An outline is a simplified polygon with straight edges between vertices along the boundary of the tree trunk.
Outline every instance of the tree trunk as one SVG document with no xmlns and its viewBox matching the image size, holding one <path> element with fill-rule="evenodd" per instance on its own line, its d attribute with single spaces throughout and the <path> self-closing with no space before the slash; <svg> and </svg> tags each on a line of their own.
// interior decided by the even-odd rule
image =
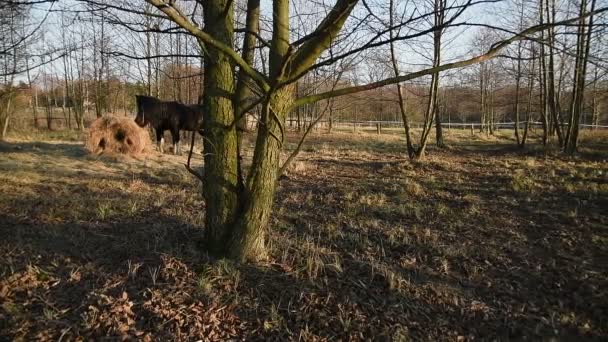
<svg viewBox="0 0 608 342">
<path fill-rule="evenodd" d="M 327 101 L 330 101 L 328 111 L 329 109 L 328 124 L 328 129 L 327 133 L 330 134 L 332 133 L 333 125 L 334 106 L 334 99 L 330 99 Z"/>
<path fill-rule="evenodd" d="M 492 82 L 489 86 L 489 95 L 488 118 L 488 122 L 489 134 L 492 135 L 494 134 L 494 103 L 494 98 L 495 90 L 494 88 L 495 80 L 492 80 Z"/>
<path fill-rule="evenodd" d="M 535 64 L 536 55 L 535 53 L 534 46 L 532 49 L 532 57 L 531 55 L 532 64 L 530 68 L 529 67 L 530 72 L 528 77 L 528 101 L 526 111 L 526 118 L 524 130 L 521 141 L 519 147 L 523 149 L 525 146 L 530 126 L 532 106 L 534 87 L 535 69 L 536 71 Z"/>
<path fill-rule="evenodd" d="M 237 123 L 238 150 L 239 168 L 239 179 L 242 180 L 243 174 L 241 163 L 243 140 L 243 134 L 247 129 L 247 114 L 245 111 L 249 102 L 252 102 L 250 98 L 252 95 L 251 87 L 253 87 L 250 78 L 242 68 L 239 72 L 234 99 L 234 107 Z M 250 65 L 253 65 L 255 55 L 255 51 L 257 39 L 255 35 L 259 32 L 260 0 L 248 0 L 247 6 L 246 27 L 246 33 L 243 41 L 242 56 L 243 60 Z"/>
<path fill-rule="evenodd" d="M 26 74 L 30 91 L 31 93 L 33 90 L 33 99 L 29 102 L 31 102 L 32 111 L 34 122 L 34 126 L 37 130 L 38 126 L 38 124 L 37 111 L 38 102 L 37 87 L 35 90 L 34 88 L 29 68 L 29 58 L 27 57 L 25 58 L 26 66 Z"/>
<path fill-rule="evenodd" d="M 46 101 L 45 105 L 46 113 L 47 128 L 49 131 L 52 130 L 52 110 L 51 93 L 49 89 L 50 89 L 54 88 L 53 87 L 52 83 L 48 88 L 48 75 L 45 73 L 43 76 L 44 88 L 48 90 L 45 93 L 46 97 Z"/>
<path fill-rule="evenodd" d="M 64 116 L 64 120 L 68 129 L 71 129 L 70 114 L 66 109 L 67 101 L 68 82 L 67 77 L 67 57 L 65 56 L 61 59 L 63 60 L 64 68 L 64 85 L 62 91 L 62 112 Z"/>
<path fill-rule="evenodd" d="M 480 129 L 479 133 L 483 133 L 485 129 L 486 119 L 486 93 L 485 88 L 486 86 L 484 81 L 485 79 L 485 63 L 482 62 L 479 67 L 480 69 Z"/>
<path fill-rule="evenodd" d="M 8 96 L 7 103 L 2 124 L 2 129 L 1 133 L 0 140 L 5 140 L 6 135 L 8 130 L 12 108 L 11 108 L 13 96 L 12 91 L 13 90 L 9 89 L 7 95 Z M 11 87 L 11 85 L 8 86 Z"/>
<path fill-rule="evenodd" d="M 593 28 L 593 14 L 589 18 L 589 24 L 586 32 L 585 18 L 581 18 L 577 38 L 577 48 L 575 74 L 575 80 L 571 108 L 571 113 L 569 123 L 569 128 L 564 150 L 569 155 L 576 153 L 577 149 L 580 121 L 580 117 L 583 110 L 583 105 L 585 85 L 586 68 L 590 49 L 590 44 Z M 587 11 L 587 4 L 586 0 L 582 0 L 579 13 L 582 17 Z M 591 13 L 595 8 L 596 0 L 592 0 L 591 5 Z"/>
<path fill-rule="evenodd" d="M 151 21 L 152 19 L 150 16 L 146 15 L 145 23 L 146 33 L 145 32 L 146 38 L 146 66 L 147 86 L 147 90 L 146 95 L 151 97 L 152 87 L 152 68 L 151 70 L 152 62 L 150 59 L 151 53 L 151 34 L 149 31 L 152 27 Z M 149 11 L 149 6 L 146 6 L 145 11 L 147 14 Z"/>
<path fill-rule="evenodd" d="M 598 73 L 598 67 L 596 66 L 594 70 L 594 79 L 592 93 L 592 117 L 591 121 L 592 129 L 595 130 L 598 128 L 599 122 L 599 114 L 600 114 L 597 88 L 597 84 L 599 80 Z"/>
<path fill-rule="evenodd" d="M 154 72 L 155 76 L 155 97 L 160 98 L 161 98 L 161 94 L 160 81 L 161 58 L 157 58 Z M 160 33 L 156 33 L 154 36 L 155 44 L 155 53 L 156 55 L 160 55 Z"/>
<path fill-rule="evenodd" d="M 288 108 L 293 100 L 293 87 L 288 86 L 274 93 L 268 102 L 264 104 L 261 117 L 262 123 L 259 127 L 255 150 L 250 173 L 247 182 L 247 190 L 242 196 L 240 205 L 241 211 L 234 227 L 229 249 L 229 256 L 238 260 L 258 260 L 265 257 L 264 238 L 272 209 L 277 180 L 281 149 L 283 141 L 282 133 Z"/>
<path fill-rule="evenodd" d="M 427 105 L 427 109 L 425 117 L 425 121 L 422 133 L 419 147 L 415 154 L 417 159 L 423 158 L 425 154 L 428 138 L 434 119 L 437 115 L 439 83 L 439 73 L 437 72 L 432 74 L 431 84 L 429 92 L 429 99 Z M 438 29 L 434 31 L 433 67 L 439 67 L 441 60 L 441 47 L 442 29 Z M 445 4 L 444 0 L 434 0 L 434 23 L 436 27 L 442 27 L 444 20 L 444 14 Z"/>
<path fill-rule="evenodd" d="M 405 100 L 402 91 L 402 87 L 400 83 L 397 83 L 396 86 L 398 97 L 400 114 L 404 125 L 405 136 L 406 140 L 406 146 L 407 154 L 410 160 L 414 158 L 416 154 L 412 142 L 409 121 L 407 114 Z M 399 70 L 398 63 L 396 59 L 393 37 L 393 30 L 389 30 L 390 40 L 390 45 L 391 61 L 393 69 L 395 76 L 399 76 Z M 390 14 L 389 26 L 392 27 L 394 19 L 394 0 L 391 0 L 389 4 L 389 16 Z"/>
<path fill-rule="evenodd" d="M 540 61 L 539 65 L 540 85 L 540 97 L 541 109 L 540 113 L 543 132 L 542 139 L 542 143 L 545 147 L 548 142 L 548 131 L 549 127 L 547 112 L 548 105 L 546 93 L 547 91 L 546 83 L 545 62 L 544 43 L 540 44 Z"/>
<path fill-rule="evenodd" d="M 518 57 L 517 61 L 516 80 L 515 108 L 515 122 L 514 131 L 517 145 L 520 145 L 521 140 L 520 139 L 519 129 L 520 121 L 520 105 L 521 71 L 521 41 L 518 44 Z"/>
<path fill-rule="evenodd" d="M 37 117 L 38 109 L 38 90 L 37 87 L 34 91 L 33 111 L 33 114 L 35 122 L 35 128 L 37 128 L 39 127 L 38 120 L 38 115 Z"/>
<path fill-rule="evenodd" d="M 205 158 L 204 156 L 205 168 L 203 180 L 203 196 L 206 202 L 205 231 L 205 242 L 209 251 L 216 255 L 224 255 L 229 251 L 225 249 L 230 237 L 230 228 L 234 221 L 238 204 L 238 194 L 239 190 L 238 177 L 237 135 L 234 124 L 234 109 L 230 95 L 234 88 L 234 67 L 229 57 L 216 49 L 209 49 L 205 57 L 205 72 L 203 97 L 204 115 L 203 123 L 205 133 L 204 146 Z M 204 3 L 204 16 L 206 31 L 215 39 L 227 45 L 231 46 L 233 42 L 233 12 L 231 0 L 209 0 Z"/>
<path fill-rule="evenodd" d="M 255 149 L 252 164 L 244 190 L 239 197 L 239 205 L 237 219 L 232 228 L 227 255 L 233 259 L 241 261 L 263 259 L 265 255 L 264 239 L 272 208 L 275 191 L 280 159 L 280 153 L 284 137 L 284 128 L 285 120 L 294 98 L 294 86 L 290 85 L 275 90 L 271 89 L 263 104 Z M 283 62 L 289 52 L 289 0 L 275 0 L 273 4 L 273 34 L 270 52 L 270 74 L 273 79 L 281 79 L 283 72 Z"/>
<path fill-rule="evenodd" d="M 547 93 L 546 93 L 550 115 L 553 125 L 552 124 L 553 129 L 557 135 L 559 145 L 563 146 L 562 124 L 560 120 L 556 103 L 555 78 L 554 54 L 555 38 L 555 27 L 549 27 L 547 34 L 547 45 L 549 52 L 546 76 L 547 86 L 546 84 Z M 555 22 L 555 5 L 554 0 L 546 0 L 546 9 L 547 21 L 550 25 Z"/>
<path fill-rule="evenodd" d="M 296 124 L 297 132 L 301 132 L 302 130 L 302 106 L 300 106 L 295 109 L 296 113 Z M 299 85 L 300 87 L 300 83 L 299 81 L 295 83 L 295 93 L 297 97 L 301 97 L 300 92 Z"/>
<path fill-rule="evenodd" d="M 435 122 L 436 132 L 436 145 L 439 147 L 445 147 L 445 145 L 443 137 L 442 125 L 441 118 L 441 114 L 439 110 L 436 110 Z"/>
</svg>

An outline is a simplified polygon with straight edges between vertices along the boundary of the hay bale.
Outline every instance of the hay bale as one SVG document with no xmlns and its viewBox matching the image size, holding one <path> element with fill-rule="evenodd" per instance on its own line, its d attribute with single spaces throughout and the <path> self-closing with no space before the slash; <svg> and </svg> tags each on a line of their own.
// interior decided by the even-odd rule
<svg viewBox="0 0 608 342">
<path fill-rule="evenodd" d="M 144 129 L 139 127 L 132 119 L 123 117 L 111 117 L 108 116 L 99 118 L 92 122 L 88 130 L 88 135 L 85 143 L 85 147 L 89 152 L 97 155 L 104 154 L 122 154 L 137 155 L 145 152 L 150 145 L 150 138 L 148 132 Z"/>
</svg>

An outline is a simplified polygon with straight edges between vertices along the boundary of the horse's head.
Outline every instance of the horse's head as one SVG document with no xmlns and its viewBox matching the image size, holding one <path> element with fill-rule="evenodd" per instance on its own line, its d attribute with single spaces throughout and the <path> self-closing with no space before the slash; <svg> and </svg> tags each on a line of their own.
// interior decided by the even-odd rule
<svg viewBox="0 0 608 342">
<path fill-rule="evenodd" d="M 140 95 L 136 95 L 136 100 L 137 114 L 135 120 L 135 122 L 138 126 L 143 127 L 145 126 L 149 123 L 150 119 L 146 117 L 144 107 L 145 107 L 143 103 L 146 99 L 144 97 Z"/>
</svg>

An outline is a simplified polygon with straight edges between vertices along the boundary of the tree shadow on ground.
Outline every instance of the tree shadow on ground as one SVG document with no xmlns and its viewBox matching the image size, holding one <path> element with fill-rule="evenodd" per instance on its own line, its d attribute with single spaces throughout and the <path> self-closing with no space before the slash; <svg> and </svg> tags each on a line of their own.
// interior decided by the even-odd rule
<svg viewBox="0 0 608 342">
<path fill-rule="evenodd" d="M 82 144 L 83 143 L 64 143 L 56 142 L 58 143 L 48 142 L 37 141 L 33 142 L 0 142 L 0 152 L 11 153 L 31 153 L 40 154 L 44 153 L 45 155 L 52 154 L 76 157 L 84 157 L 87 153 Z"/>
<path fill-rule="evenodd" d="M 412 298 L 391 296 L 390 290 L 370 284 L 353 286 L 351 273 L 337 273 L 312 279 L 300 276 L 276 264 L 262 265 L 238 265 L 209 258 L 201 247 L 202 230 L 176 218 L 147 213 L 144 217 L 108 222 L 68 223 L 37 223 L 9 216 L 0 216 L 0 234 L 6 237 L 0 244 L 0 285 L 3 304 L 0 308 L 0 337 L 9 339 L 64 338 L 142 338 L 147 335 L 159 340 L 186 340 L 196 338 L 227 339 L 236 337 L 257 340 L 296 338 L 299 333 L 301 337 L 350 338 L 373 336 L 389 340 L 400 331 L 398 321 L 388 322 L 405 306 L 434 311 L 431 304 Z M 425 331 L 412 329 L 413 336 L 425 336 Z"/>
<path fill-rule="evenodd" d="M 432 317 L 421 324 L 429 327 L 434 319 L 445 329 L 455 329 L 463 335 L 503 338 L 542 338 L 550 336 L 599 338 L 606 333 L 601 316 L 608 304 L 602 294 L 607 270 L 603 261 L 608 253 L 593 239 L 607 239 L 606 232 L 600 228 L 607 222 L 601 210 L 608 204 L 600 193 L 567 190 L 548 176 L 542 159 L 538 159 L 529 175 L 533 179 L 544 179 L 548 183 L 533 189 L 514 190 L 513 170 L 522 167 L 508 158 L 520 156 L 518 151 L 494 147 L 483 151 L 438 151 L 431 160 L 408 166 L 398 162 L 379 166 L 375 162 L 346 160 L 306 160 L 314 165 L 303 175 L 292 174 L 289 182 L 283 182 L 279 202 L 285 209 L 283 225 L 287 236 L 294 232 L 299 236 L 312 238 L 319 249 L 342 260 L 342 266 L 371 288 L 392 288 L 396 293 L 381 295 L 387 296 L 405 293 L 435 305 L 419 309 Z M 421 185 L 421 189 L 404 195 L 394 189 L 402 187 L 404 178 Z M 606 180 L 593 176 L 577 174 L 579 181 L 601 184 Z M 465 177 L 454 169 L 454 162 L 467 165 Z M 459 157 L 444 166 L 445 154 L 452 154 Z M 574 206 L 579 208 L 576 218 L 570 214 Z M 339 176 L 343 172 L 354 176 L 346 179 Z M 378 310 L 390 312 L 390 307 L 379 306 Z M 412 172 L 403 174 L 404 167 Z"/>
</svg>

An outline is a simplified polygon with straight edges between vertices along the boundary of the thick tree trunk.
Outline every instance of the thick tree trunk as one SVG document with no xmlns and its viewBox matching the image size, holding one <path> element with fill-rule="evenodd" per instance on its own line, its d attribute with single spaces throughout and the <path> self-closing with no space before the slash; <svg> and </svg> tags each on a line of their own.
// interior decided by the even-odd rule
<svg viewBox="0 0 608 342">
<path fill-rule="evenodd" d="M 231 99 L 234 86 L 234 68 L 232 62 L 227 56 L 216 49 L 209 49 L 205 59 L 204 97 L 203 99 L 205 140 L 204 138 L 205 168 L 202 193 L 206 203 L 205 230 L 205 240 L 208 250 L 214 255 L 224 255 L 228 252 L 225 248 L 230 237 L 230 228 L 234 221 L 238 204 L 238 195 L 239 191 L 238 174 L 237 137 L 236 127 L 232 124 L 234 120 L 234 108 Z M 205 2 L 204 9 L 206 31 L 215 39 L 227 45 L 232 45 L 233 39 L 233 13 L 231 0 L 211 0 Z"/>
<path fill-rule="evenodd" d="M 280 159 L 280 154 L 284 137 L 285 120 L 294 99 L 294 88 L 291 84 L 280 89 L 272 90 L 263 105 L 252 164 L 244 190 L 239 199 L 238 217 L 232 229 L 227 256 L 239 261 L 258 260 L 265 257 L 265 243 L 264 239 L 272 210 Z M 280 79 L 283 75 L 283 63 L 289 51 L 289 0 L 278 0 L 273 2 L 273 36 L 270 57 L 270 75 L 275 79 Z"/>
<path fill-rule="evenodd" d="M 232 236 L 229 249 L 229 256 L 234 259 L 243 261 L 261 259 L 265 257 L 265 239 L 266 231 L 272 210 L 280 159 L 280 154 L 283 141 L 282 133 L 288 108 L 293 100 L 293 87 L 288 86 L 272 95 L 270 101 L 264 105 L 261 118 L 262 123 L 259 128 L 253 160 L 247 182 L 246 190 L 241 199 L 239 216 L 233 228 Z"/>
</svg>

